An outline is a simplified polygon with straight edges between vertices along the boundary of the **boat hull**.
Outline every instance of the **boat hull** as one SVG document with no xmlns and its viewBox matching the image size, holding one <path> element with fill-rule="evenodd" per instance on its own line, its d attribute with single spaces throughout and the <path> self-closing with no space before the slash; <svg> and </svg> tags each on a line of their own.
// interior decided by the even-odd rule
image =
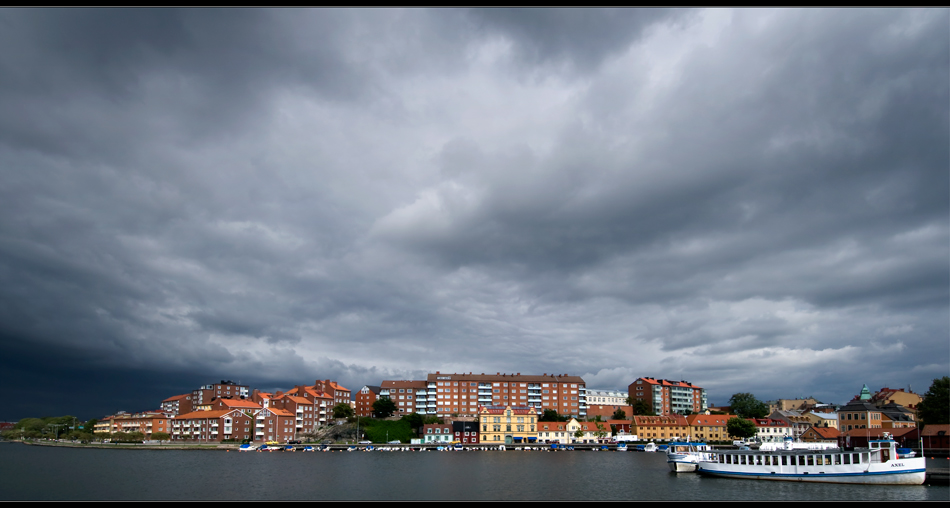
<svg viewBox="0 0 950 508">
<path fill-rule="evenodd" d="M 924 469 L 896 472 L 875 472 L 841 473 L 819 473 L 815 474 L 807 473 L 798 474 L 782 473 L 744 472 L 718 470 L 699 467 L 696 472 L 705 475 L 727 478 L 803 482 L 853 484 L 906 485 L 920 485 L 924 483 L 926 474 Z"/>
<path fill-rule="evenodd" d="M 686 460 L 671 460 L 667 462 L 672 472 L 680 473 L 681 472 L 687 472 L 689 473 L 696 472 L 697 468 L 697 463 Z"/>
</svg>

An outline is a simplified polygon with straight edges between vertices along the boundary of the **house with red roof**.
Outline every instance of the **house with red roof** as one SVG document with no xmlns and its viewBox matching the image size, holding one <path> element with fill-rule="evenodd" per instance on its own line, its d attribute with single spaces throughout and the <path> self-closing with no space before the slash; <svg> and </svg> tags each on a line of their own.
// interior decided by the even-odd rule
<svg viewBox="0 0 950 508">
<path fill-rule="evenodd" d="M 738 416 L 729 414 L 721 415 L 694 414 L 685 417 L 689 426 L 689 434 L 691 439 L 697 441 L 729 441 L 733 439 L 733 436 L 729 435 L 727 428 L 727 421 Z"/>
</svg>

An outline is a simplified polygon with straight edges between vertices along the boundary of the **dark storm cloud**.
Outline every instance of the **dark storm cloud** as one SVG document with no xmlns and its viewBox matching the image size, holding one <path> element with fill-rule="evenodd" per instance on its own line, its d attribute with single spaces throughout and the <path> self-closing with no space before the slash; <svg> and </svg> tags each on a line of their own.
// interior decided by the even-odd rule
<svg viewBox="0 0 950 508">
<path fill-rule="evenodd" d="M 561 135 L 565 143 L 544 158 L 524 148 L 482 157 L 480 186 L 485 198 L 452 218 L 458 226 L 435 238 L 420 230 L 419 243 L 427 254 L 439 253 L 450 265 L 482 264 L 495 265 L 514 264 L 540 270 L 583 270 L 620 254 L 641 253 L 651 257 L 646 276 L 661 295 L 676 288 L 666 281 L 698 278 L 701 285 L 708 284 L 708 274 L 732 270 L 754 261 L 815 248 L 814 264 L 821 262 L 819 247 L 850 239 L 862 245 L 942 221 L 947 212 L 947 154 L 940 140 L 947 132 L 946 116 L 934 104 L 947 104 L 946 51 L 927 42 L 945 28 L 933 20 L 913 39 L 890 47 L 884 56 L 856 52 L 857 48 L 872 46 L 895 21 L 885 12 L 873 16 L 855 15 L 861 21 L 838 33 L 829 29 L 807 38 L 780 24 L 769 34 L 780 42 L 751 49 L 740 26 L 724 43 L 724 55 L 713 60 L 700 49 L 685 57 L 687 71 L 661 96 L 656 122 L 641 126 L 607 121 L 605 127 L 653 142 L 641 157 L 609 146 L 586 129 L 572 127 Z M 830 284 L 815 289 L 828 295 L 804 293 L 811 299 L 860 298 L 877 285 L 883 293 L 893 289 L 894 273 L 867 274 L 892 281 L 863 280 L 861 290 L 848 291 Z M 929 277 L 912 276 L 903 283 L 931 292 L 946 280 L 946 269 L 927 262 Z M 916 264 L 926 252 L 900 252 L 893 268 L 920 271 Z M 589 95 L 590 107 L 605 101 L 622 110 L 632 95 Z M 708 242 L 714 244 L 700 256 L 675 255 L 675 245 Z M 812 57 L 788 59 L 784 42 L 797 44 L 796 53 Z M 680 291 L 692 295 L 697 288 L 689 283 Z M 843 149 L 829 149 L 839 139 Z M 771 288 L 745 288 L 772 293 Z M 843 51 L 822 51 L 830 45 Z M 666 133 L 659 140 L 653 129 Z"/>
<path fill-rule="evenodd" d="M 0 60 L 0 110 L 5 112 L 0 127 L 0 140 L 18 149 L 34 149 L 47 153 L 66 153 L 94 159 L 126 152 L 123 141 L 133 138 L 135 144 L 144 143 L 142 137 L 158 134 L 153 127 L 176 129 L 160 133 L 164 139 L 189 144 L 206 137 L 217 138 L 264 114 L 269 90 L 277 86 L 300 86 L 338 100 L 352 100 L 365 90 L 367 76 L 340 51 L 346 14 L 332 10 L 316 10 L 299 13 L 250 9 L 59 9 L 55 10 L 6 10 L 0 20 L 5 29 L 0 37 L 7 48 Z M 305 20 L 307 31 L 293 30 Z"/>
<path fill-rule="evenodd" d="M 0 344 L 17 354 L 3 364 L 36 382 L 50 366 L 49 385 L 88 378 L 88 399 L 138 371 L 162 387 L 160 400 L 216 379 L 239 379 L 265 389 L 331 378 L 352 389 L 388 378 L 413 379 L 432 371 L 557 372 L 586 375 L 589 387 L 620 388 L 642 375 L 687 379 L 714 390 L 749 391 L 750 376 L 782 375 L 760 385 L 783 397 L 782 384 L 852 383 L 867 371 L 880 372 L 873 382 L 946 372 L 948 268 L 950 58 L 943 10 L 754 10 L 568 9 L 381 10 L 22 9 L 0 11 Z M 3 385 L 26 389 L 9 373 Z M 183 383 L 159 382 L 163 372 Z"/>
<path fill-rule="evenodd" d="M 469 14 L 478 28 L 490 33 L 499 33 L 512 40 L 515 52 L 521 60 L 533 65 L 541 65 L 566 63 L 581 71 L 592 71 L 606 58 L 618 52 L 622 52 L 643 35 L 644 31 L 657 22 L 669 22 L 689 16 L 689 10 L 650 8 L 635 9 L 629 8 L 575 9 L 571 8 L 542 9 L 529 8 L 485 8 L 469 10 Z"/>
</svg>

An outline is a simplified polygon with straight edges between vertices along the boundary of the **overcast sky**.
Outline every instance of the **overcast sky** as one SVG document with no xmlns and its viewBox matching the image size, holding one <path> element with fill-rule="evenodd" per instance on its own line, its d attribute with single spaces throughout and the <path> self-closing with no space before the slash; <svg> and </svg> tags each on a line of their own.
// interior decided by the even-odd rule
<svg viewBox="0 0 950 508">
<path fill-rule="evenodd" d="M 226 378 L 270 390 L 331 378 L 354 390 L 387 379 L 419 379 L 430 371 L 582 375 L 590 389 L 623 389 L 641 375 L 689 381 L 708 389 L 710 404 L 725 404 L 733 392 L 752 392 L 761 399 L 810 396 L 843 404 L 866 385 L 926 391 L 933 379 L 950 373 L 950 17 L 948 9 L 586 10 L 110 10 L 2 9 L 0 15 L 0 379 L 7 399 L 0 420 L 69 413 L 84 417 L 156 408 L 162 399 Z"/>
</svg>

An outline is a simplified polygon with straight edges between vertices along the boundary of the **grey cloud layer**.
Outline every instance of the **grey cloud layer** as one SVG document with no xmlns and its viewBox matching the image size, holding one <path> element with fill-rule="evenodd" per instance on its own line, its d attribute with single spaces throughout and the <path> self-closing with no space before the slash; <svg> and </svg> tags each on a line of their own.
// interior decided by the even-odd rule
<svg viewBox="0 0 950 508">
<path fill-rule="evenodd" d="M 923 384 L 948 369 L 948 128 L 950 57 L 946 10 L 433 10 L 96 10 L 5 10 L 0 20 L 0 338 L 21 348 L 78 348 L 98 364 L 204 371 L 286 385 L 328 375 L 355 386 L 432 370 L 566 372 L 588 376 L 591 387 L 622 387 L 640 375 L 686 378 L 728 394 L 760 385 L 784 397 L 783 384 L 754 381 L 778 369 L 800 389 L 840 400 L 856 389 L 846 383 Z"/>
</svg>

